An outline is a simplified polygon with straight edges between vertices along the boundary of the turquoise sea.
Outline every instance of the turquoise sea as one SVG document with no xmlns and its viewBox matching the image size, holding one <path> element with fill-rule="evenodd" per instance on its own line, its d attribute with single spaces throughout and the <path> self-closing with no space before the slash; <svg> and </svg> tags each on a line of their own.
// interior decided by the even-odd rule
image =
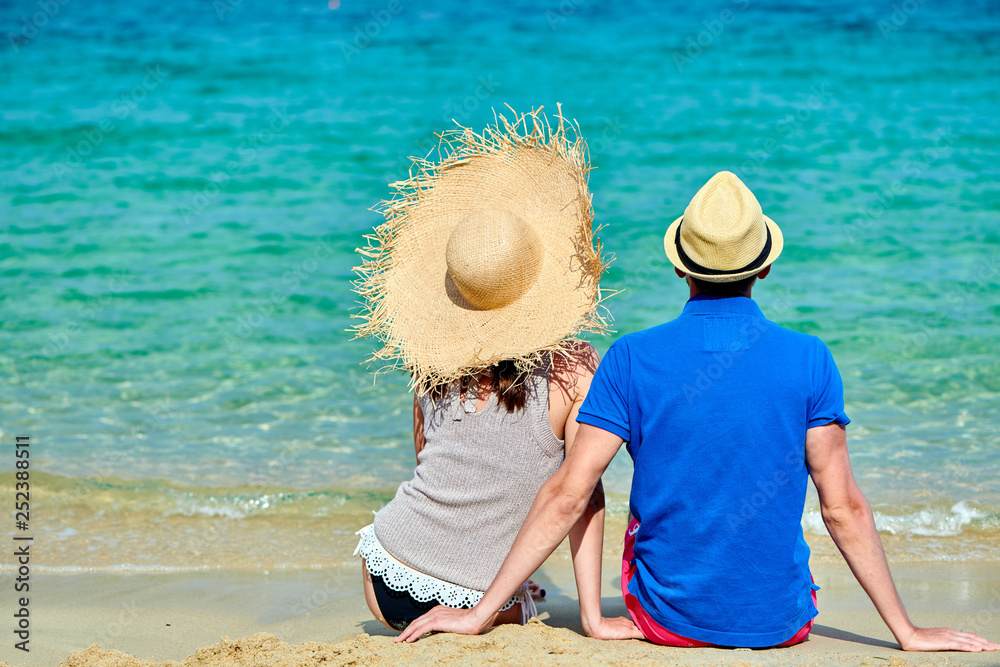
<svg viewBox="0 0 1000 667">
<path fill-rule="evenodd" d="M 405 376 L 372 376 L 361 363 L 375 346 L 347 334 L 358 305 L 350 285 L 363 237 L 381 218 L 370 210 L 454 122 L 480 129 L 501 109 L 562 108 L 590 142 L 595 215 L 606 250 L 617 256 L 603 287 L 624 292 L 607 301 L 618 335 L 661 323 L 679 313 L 687 293 L 662 254 L 662 234 L 702 183 L 720 169 L 736 171 L 785 232 L 785 253 L 754 295 L 774 321 L 826 340 L 844 376 L 854 466 L 885 533 L 906 538 L 901 558 L 1000 558 L 1000 91 L 1000 4 L 987 0 L 953 3 L 930 0 L 851 2 L 729 0 L 703 3 L 570 1 L 490 3 L 401 0 L 270 3 L 248 0 L 109 1 L 19 0 L 0 4 L 0 455 L 0 485 L 12 490 L 15 435 L 32 436 L 33 523 L 43 568 L 310 567 L 350 552 L 355 530 L 411 475 L 414 463 Z M 623 450 L 605 481 L 622 513 L 632 466 Z M 803 520 L 808 533 L 823 532 L 812 503 Z M 592 340 L 603 353 L 615 335 Z"/>
</svg>

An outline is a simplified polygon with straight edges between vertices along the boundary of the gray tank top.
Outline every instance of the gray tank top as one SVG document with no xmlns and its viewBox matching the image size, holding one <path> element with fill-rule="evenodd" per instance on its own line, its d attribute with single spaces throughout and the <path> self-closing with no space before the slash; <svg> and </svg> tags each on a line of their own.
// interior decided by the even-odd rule
<svg viewBox="0 0 1000 667">
<path fill-rule="evenodd" d="M 466 390 L 466 401 L 461 400 L 459 382 L 452 383 L 443 399 L 431 401 L 428 395 L 418 399 L 424 415 L 425 448 L 421 451 L 413 480 L 401 484 L 394 498 L 374 518 L 374 534 L 385 550 L 399 561 L 413 569 L 451 583 L 484 592 L 498 572 L 541 486 L 555 473 L 564 459 L 564 443 L 552 431 L 548 410 L 550 360 L 549 356 L 527 379 L 527 399 L 525 409 L 509 414 L 492 392 L 482 410 L 476 414 L 476 387 Z"/>
</svg>

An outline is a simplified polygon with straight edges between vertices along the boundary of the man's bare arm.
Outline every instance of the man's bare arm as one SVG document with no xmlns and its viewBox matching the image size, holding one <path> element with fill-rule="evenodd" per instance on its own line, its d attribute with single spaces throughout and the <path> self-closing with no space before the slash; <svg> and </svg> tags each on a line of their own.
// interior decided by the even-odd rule
<svg viewBox="0 0 1000 667">
<path fill-rule="evenodd" d="M 837 424 L 830 424 L 807 430 L 806 457 L 810 473 L 818 491 L 824 523 L 858 581 L 871 599 L 880 615 L 902 648 L 909 651 L 957 650 L 964 651 L 982 651 L 999 650 L 1000 646 L 973 633 L 963 632 L 950 628 L 916 628 L 908 617 L 891 576 L 881 540 L 876 529 L 872 512 L 853 475 L 847 448 L 846 428 Z"/>
<path fill-rule="evenodd" d="M 623 442 L 620 437 L 593 426 L 582 424 L 576 436 L 576 441 L 562 466 L 541 488 L 507 558 L 481 601 L 471 609 L 463 610 L 439 606 L 414 621 L 397 637 L 396 641 L 414 641 L 428 632 L 443 631 L 476 635 L 491 626 L 497 611 L 560 544 L 583 513 L 592 496 L 597 483 Z"/>
</svg>

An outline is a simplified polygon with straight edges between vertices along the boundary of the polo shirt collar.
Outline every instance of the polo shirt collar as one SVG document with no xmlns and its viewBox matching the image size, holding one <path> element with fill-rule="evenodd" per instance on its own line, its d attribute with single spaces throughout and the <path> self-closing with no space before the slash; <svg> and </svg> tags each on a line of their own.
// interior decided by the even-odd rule
<svg viewBox="0 0 1000 667">
<path fill-rule="evenodd" d="M 709 314 L 729 314 L 746 315 L 754 317 L 763 317 L 763 313 L 753 299 L 741 296 L 727 297 L 697 295 L 688 300 L 682 312 L 682 316 Z"/>
</svg>

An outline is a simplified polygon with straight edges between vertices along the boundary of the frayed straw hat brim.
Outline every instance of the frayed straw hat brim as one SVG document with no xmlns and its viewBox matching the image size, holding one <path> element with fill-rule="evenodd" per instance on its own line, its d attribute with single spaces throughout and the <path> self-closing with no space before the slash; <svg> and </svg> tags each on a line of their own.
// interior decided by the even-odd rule
<svg viewBox="0 0 1000 667">
<path fill-rule="evenodd" d="M 537 111 L 508 121 L 502 116 L 481 135 L 465 128 L 442 135 L 444 157 L 437 163 L 419 162 L 420 173 L 407 181 L 391 185 L 401 194 L 378 208 L 387 218 L 362 252 L 370 259 L 356 269 L 362 277 L 355 285 L 365 300 L 364 322 L 354 329 L 358 336 L 374 336 L 384 344 L 373 356 L 387 367 L 400 367 L 410 371 L 418 390 L 482 370 L 502 360 L 512 360 L 525 372 L 546 352 L 562 352 L 572 345 L 571 337 L 582 331 L 604 331 L 607 323 L 599 311 L 601 296 L 598 283 L 606 265 L 593 236 L 591 198 L 586 182 L 589 164 L 583 139 L 568 140 L 562 118 L 554 130 Z M 482 209 L 509 211 L 520 217 L 539 237 L 542 259 L 538 277 L 516 300 L 497 308 L 479 310 L 470 304 L 452 281 L 445 258 L 450 234 L 472 212 Z"/>
</svg>

